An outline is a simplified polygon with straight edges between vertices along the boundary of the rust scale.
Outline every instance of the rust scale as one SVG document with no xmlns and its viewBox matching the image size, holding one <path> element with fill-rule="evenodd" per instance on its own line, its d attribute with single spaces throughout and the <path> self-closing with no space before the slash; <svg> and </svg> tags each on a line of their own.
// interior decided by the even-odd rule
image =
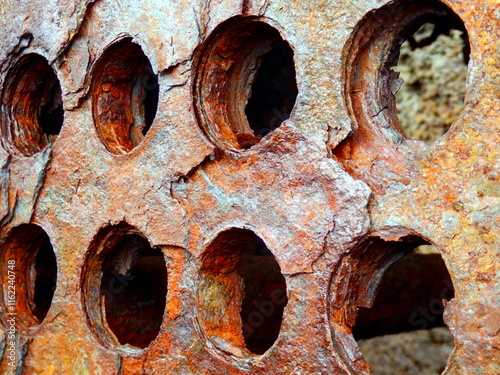
<svg viewBox="0 0 500 375">
<path fill-rule="evenodd" d="M 0 262 L 2 283 L 0 301 L 0 374 L 337 374 L 371 374 L 353 334 L 380 325 L 388 311 L 400 314 L 404 304 L 369 314 L 358 311 L 374 306 L 388 269 L 419 245 L 434 245 L 442 257 L 424 265 L 418 255 L 406 265 L 425 277 L 439 297 L 446 287 L 449 292 L 439 306 L 456 345 L 442 375 L 500 374 L 500 281 L 498 274 L 500 219 L 500 155 L 499 8 L 496 0 L 350 1 L 290 1 L 152 2 L 132 0 L 64 1 L 2 2 L 1 6 L 0 43 L 1 129 L 0 166 Z M 447 133 L 432 145 L 409 138 L 398 123 L 394 92 L 399 46 L 424 22 L 444 19 L 466 30 L 470 56 L 465 105 L 460 116 Z M 12 353 L 9 349 L 9 265 L 15 264 L 17 322 Z M 405 329 L 405 318 L 393 318 L 391 330 Z M 414 285 L 418 280 L 411 277 L 405 283 Z"/>
</svg>

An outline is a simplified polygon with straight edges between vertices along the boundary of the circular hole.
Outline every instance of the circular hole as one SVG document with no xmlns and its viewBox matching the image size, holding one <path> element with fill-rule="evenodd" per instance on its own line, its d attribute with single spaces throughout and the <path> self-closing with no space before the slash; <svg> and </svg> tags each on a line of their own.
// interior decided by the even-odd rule
<svg viewBox="0 0 500 375">
<path fill-rule="evenodd" d="M 30 54 L 21 58 L 17 65 L 8 73 L 2 97 L 2 130 L 5 146 L 9 149 L 24 156 L 31 156 L 53 143 L 62 128 L 64 117 L 61 88 L 58 78 L 44 57 L 34 54 Z"/>
<path fill-rule="evenodd" d="M 240 229 L 230 229 L 218 235 L 203 254 L 198 291 L 198 315 L 200 324 L 206 335 L 216 347 L 237 357 L 263 354 L 274 345 L 280 331 L 284 309 L 287 303 L 286 281 L 275 258 L 262 240 L 252 231 Z"/>
<path fill-rule="evenodd" d="M 280 126 L 282 122 L 289 118 L 295 103 L 298 92 L 296 78 L 293 50 L 275 28 L 255 17 L 236 17 L 225 22 L 214 31 L 201 52 L 194 82 L 194 93 L 197 112 L 202 128 L 208 137 L 219 147 L 233 149 L 247 149 L 259 142 L 261 138 Z"/>
<path fill-rule="evenodd" d="M 150 62 L 143 52 L 141 47 L 129 38 L 116 43 L 109 47 L 100 58 L 93 71 L 93 81 L 91 90 L 94 122 L 98 133 L 107 150 L 114 154 L 121 154 L 129 152 L 139 144 L 149 130 L 155 118 L 159 99 L 159 91 L 158 78 L 153 72 Z"/>
<path fill-rule="evenodd" d="M 346 77 L 347 100 L 353 116 L 360 127 L 383 133 L 399 144 L 404 138 L 411 138 L 429 142 L 433 142 L 445 133 L 462 112 L 466 88 L 467 67 L 470 51 L 468 35 L 462 20 L 449 8 L 438 0 L 426 0 L 422 1 L 397 1 L 371 13 L 359 24 L 348 49 Z"/>
<path fill-rule="evenodd" d="M 166 298 L 168 282 L 166 262 L 161 250 L 151 247 L 148 241 L 140 232 L 124 223 L 101 230 L 91 246 L 91 253 L 84 272 L 85 276 L 84 296 L 89 318 L 93 328 L 104 343 L 111 347 L 123 345 L 129 345 L 139 348 L 146 348 L 159 334 L 166 306 Z"/>
<path fill-rule="evenodd" d="M 463 108 L 466 86 L 467 67 L 469 59 L 469 47 L 467 33 L 462 22 L 455 18 L 440 17 L 432 19 L 426 19 L 424 24 L 401 45 L 398 65 L 392 69 L 399 73 L 401 85 L 396 95 L 397 114 L 403 131 L 411 138 L 431 143 L 435 141 L 443 135 L 460 115 Z"/>
<path fill-rule="evenodd" d="M 24 329 L 40 324 L 45 318 L 50 308 L 57 282 L 57 264 L 55 255 L 49 238 L 43 229 L 36 225 L 30 224 L 24 224 L 13 229 L 1 247 L 2 261 L 6 268 L 3 274 L 3 290 L 2 297 L 5 314 L 4 320 L 12 316 L 16 317 L 17 326 Z"/>
<path fill-rule="evenodd" d="M 410 238 L 408 243 L 387 242 L 377 238 L 371 238 L 355 249 L 347 262 L 354 266 L 349 277 L 342 277 L 347 283 L 348 296 L 339 296 L 336 305 L 352 301 L 345 309 L 345 320 L 337 318 L 342 315 L 334 312 L 336 331 L 345 333 L 337 335 L 346 354 L 347 360 L 355 364 L 360 373 L 387 374 L 437 374 L 444 370 L 447 360 L 454 348 L 453 336 L 442 320 L 446 302 L 454 298 L 454 288 L 446 266 L 437 248 L 431 246 L 416 238 Z M 361 358 L 361 352 L 369 367 Z M 339 301 L 343 298 L 347 299 L 343 302 Z M 359 349 L 354 340 L 359 344 Z"/>
</svg>

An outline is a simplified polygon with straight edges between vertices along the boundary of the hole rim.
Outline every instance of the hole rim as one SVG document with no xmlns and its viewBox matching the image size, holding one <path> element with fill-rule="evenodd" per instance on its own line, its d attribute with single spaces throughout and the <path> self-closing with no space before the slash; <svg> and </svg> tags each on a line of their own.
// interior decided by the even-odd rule
<svg viewBox="0 0 500 375">
<path fill-rule="evenodd" d="M 241 153 L 266 140 L 269 135 L 293 117 L 296 110 L 300 94 L 296 55 L 294 47 L 286 37 L 284 30 L 276 21 L 262 16 L 235 16 L 224 21 L 217 26 L 199 48 L 195 54 L 194 65 L 194 72 L 192 80 L 192 95 L 198 126 L 207 139 L 217 148 L 232 152 Z M 252 95 L 252 87 L 260 70 L 260 59 L 269 52 L 273 51 L 273 47 L 259 54 L 259 49 L 265 49 L 266 42 L 269 45 L 276 41 L 285 43 L 292 53 L 295 93 L 292 106 L 286 118 L 278 119 L 279 124 L 262 136 L 255 134 L 246 114 L 248 102 Z M 257 41 L 249 42 L 250 38 L 256 34 L 265 34 L 265 30 L 275 35 Z M 229 62 L 228 68 L 223 65 L 222 58 Z M 249 140 L 239 138 L 239 133 L 243 136 Z M 235 70 L 230 73 L 223 74 L 230 70 Z M 244 58 L 237 57 L 244 54 Z M 231 69 L 232 65 L 237 68 Z"/>
<path fill-rule="evenodd" d="M 397 113 L 396 102 L 396 96 L 392 87 L 399 74 L 391 69 L 398 65 L 401 46 L 410 37 L 429 19 L 438 19 L 453 20 L 461 25 L 461 30 L 464 34 L 464 49 L 471 52 L 470 33 L 462 18 L 448 4 L 438 0 L 411 0 L 407 2 L 400 0 L 385 5 L 369 12 L 359 21 L 344 48 L 344 60 L 346 68 L 342 71 L 343 89 L 343 95 L 355 132 L 360 128 L 369 129 L 377 135 L 389 140 L 397 146 L 406 141 L 418 142 L 419 146 L 425 148 L 435 144 L 453 129 L 455 124 L 464 116 L 468 103 L 470 64 L 467 64 L 467 75 L 465 83 L 464 101 L 460 113 L 444 134 L 432 142 L 426 142 L 417 138 L 410 138 L 402 127 Z"/>
<path fill-rule="evenodd" d="M 170 295 L 168 285 L 170 274 L 169 259 L 160 247 L 151 245 L 147 237 L 137 228 L 123 221 L 116 224 L 109 224 L 101 228 L 90 244 L 82 271 L 81 281 L 82 289 L 81 297 L 88 326 L 100 344 L 106 348 L 116 351 L 125 356 L 138 356 L 154 347 L 164 334 L 164 329 L 168 315 L 168 308 Z M 128 235 L 136 235 L 145 240 L 151 250 L 157 249 L 161 252 L 165 265 L 165 271 L 167 282 L 164 310 L 157 334 L 146 347 L 139 347 L 127 343 L 121 344 L 115 334 L 109 326 L 105 316 L 105 305 L 103 307 L 101 293 L 104 276 L 103 265 L 112 261 L 116 255 L 116 248 Z"/>
<path fill-rule="evenodd" d="M 96 60 L 92 69 L 92 75 L 90 87 L 90 98 L 93 124 L 100 142 L 109 154 L 116 156 L 129 155 L 143 144 L 152 127 L 157 119 L 160 105 L 160 87 L 159 74 L 154 72 L 151 59 L 147 56 L 141 43 L 131 36 L 124 36 L 114 41 L 104 48 L 101 54 Z M 155 91 L 153 115 L 147 113 L 148 109 L 145 103 L 148 93 Z M 105 95 L 105 93 L 113 92 L 120 92 L 120 96 Z M 150 77 L 154 80 L 149 91 L 147 87 Z"/>
<path fill-rule="evenodd" d="M 2 109 L 0 118 L 2 138 L 2 144 L 5 150 L 12 155 L 29 158 L 53 146 L 64 126 L 65 116 L 63 105 L 62 87 L 56 69 L 51 66 L 45 57 L 37 53 L 32 52 L 19 57 L 7 74 L 1 96 Z M 53 100 L 61 101 L 56 108 L 62 110 L 62 119 L 55 125 L 56 134 L 47 133 L 40 121 L 44 106 Z M 60 97 L 56 97 L 51 94 L 60 95 Z"/>
<path fill-rule="evenodd" d="M 16 324 L 16 328 L 26 332 L 36 331 L 43 326 L 47 318 L 50 314 L 54 304 L 54 297 L 57 291 L 60 270 L 57 251 L 55 251 L 49 236 L 45 230 L 39 225 L 30 223 L 24 223 L 11 228 L 0 246 L 0 256 L 7 270 L 9 260 L 15 260 L 15 269 L 10 271 L 15 271 L 15 288 L 16 298 L 15 302 Z M 37 317 L 35 300 L 36 296 L 36 283 L 38 276 L 36 269 L 38 255 L 43 246 L 49 244 L 55 263 L 55 267 L 54 284 L 49 306 L 44 311 L 42 320 Z M 2 282 L 0 288 L 0 303 L 2 306 L 1 322 L 4 328 L 10 326 L 7 321 L 7 313 L 9 309 L 8 297 L 9 293 L 8 272 L 2 272 Z"/>
</svg>

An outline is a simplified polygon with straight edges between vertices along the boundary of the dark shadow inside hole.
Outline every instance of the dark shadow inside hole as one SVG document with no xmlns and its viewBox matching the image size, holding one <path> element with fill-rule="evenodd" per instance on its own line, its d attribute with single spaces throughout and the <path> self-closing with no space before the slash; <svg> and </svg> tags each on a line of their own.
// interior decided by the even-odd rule
<svg viewBox="0 0 500 375">
<path fill-rule="evenodd" d="M 442 300 L 449 300 L 454 297 L 453 285 L 445 264 L 441 256 L 435 253 L 427 254 L 422 254 L 418 252 L 411 252 L 392 265 L 384 275 L 378 289 L 372 308 L 360 308 L 358 314 L 353 333 L 356 339 L 366 338 L 395 333 L 444 326 L 443 317 L 444 306 Z"/>
<path fill-rule="evenodd" d="M 296 81 L 296 76 L 293 56 L 295 55 L 289 44 L 278 36 L 278 39 L 271 44 L 271 50 L 260 57 L 261 61 L 254 81 L 251 88 L 251 94 L 245 108 L 245 112 L 250 126 L 256 136 L 264 136 L 276 128 L 284 121 L 289 118 L 295 103 L 298 92 Z"/>
<path fill-rule="evenodd" d="M 34 267 L 35 271 L 34 302 L 33 314 L 37 318 L 39 322 L 42 322 L 46 316 L 51 305 L 57 281 L 57 261 L 52 246 L 48 237 L 45 234 L 41 245 L 36 255 Z"/>
<path fill-rule="evenodd" d="M 438 373 L 444 369 L 448 358 L 453 348 L 453 338 L 443 320 L 444 305 L 443 300 L 448 301 L 454 297 L 454 288 L 444 261 L 435 247 L 426 246 L 431 249 L 430 253 L 422 253 L 419 248 L 401 258 L 388 269 L 381 280 L 372 308 L 360 308 L 352 334 L 358 342 L 365 358 L 371 366 L 372 373 L 386 375 L 404 373 L 419 374 Z M 409 363 L 413 363 L 412 371 L 407 367 Z M 419 362 L 416 366 L 415 361 Z"/>
<path fill-rule="evenodd" d="M 49 71 L 42 85 L 42 100 L 38 120 L 38 124 L 41 129 L 43 134 L 50 135 L 57 135 L 60 133 L 64 120 L 64 112 L 62 102 L 62 93 L 60 83 L 52 70 Z"/>
<path fill-rule="evenodd" d="M 143 135 L 146 135 L 150 128 L 156 116 L 159 99 L 159 87 L 158 80 L 157 76 L 151 73 L 146 80 L 145 86 L 144 88 L 145 92 L 144 105 L 144 116 L 145 126 L 142 131 Z"/>
<path fill-rule="evenodd" d="M 101 295 L 105 300 L 104 306 L 105 310 L 106 322 L 121 345 L 128 344 L 141 348 L 147 347 L 156 337 L 159 333 L 166 305 L 167 283 L 167 272 L 165 260 L 161 250 L 155 248 L 151 248 L 148 242 L 144 237 L 134 234 L 128 234 L 115 246 L 103 264 L 103 273 L 101 285 Z"/>
<path fill-rule="evenodd" d="M 241 307 L 241 314 L 243 334 L 247 349 L 254 354 L 263 354 L 275 343 L 280 331 L 284 309 L 287 303 L 286 282 L 276 259 L 259 237 L 255 236 L 246 243 L 237 266 L 237 271 L 244 281 L 244 296 Z"/>
</svg>

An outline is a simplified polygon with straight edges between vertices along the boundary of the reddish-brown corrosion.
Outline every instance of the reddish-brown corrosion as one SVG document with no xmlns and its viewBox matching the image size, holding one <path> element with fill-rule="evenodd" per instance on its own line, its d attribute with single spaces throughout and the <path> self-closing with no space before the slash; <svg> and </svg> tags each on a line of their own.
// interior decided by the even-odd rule
<svg viewBox="0 0 500 375">
<path fill-rule="evenodd" d="M 246 109 L 252 94 L 252 86 L 256 80 L 265 55 L 271 52 L 275 48 L 275 44 L 281 42 L 288 46 L 277 29 L 268 24 L 266 18 L 254 17 L 235 17 L 219 25 L 198 52 L 198 60 L 195 65 L 197 69 L 193 93 L 196 103 L 197 113 L 202 129 L 214 144 L 225 149 L 242 149 L 249 148 L 259 142 L 263 135 L 274 129 L 268 130 L 260 134 L 252 128 Z M 273 121 L 274 127 L 278 127 L 289 113 L 295 102 L 296 94 L 295 72 L 288 77 L 288 89 L 282 102 L 286 103 L 283 109 L 281 104 L 275 111 L 289 111 Z M 263 95 L 278 94 L 262 92 Z M 263 123 L 258 127 L 266 127 Z M 279 75 L 279 69 L 274 75 Z"/>
<path fill-rule="evenodd" d="M 85 286 L 84 300 L 90 319 L 90 323 L 100 340 L 111 347 L 129 344 L 139 348 L 145 348 L 155 339 L 159 332 L 165 308 L 168 281 L 165 262 L 160 249 L 152 249 L 147 241 L 140 232 L 125 223 L 102 229 L 100 235 L 96 238 L 92 247 L 96 249 L 94 254 L 90 257 L 84 270 L 83 281 Z"/>
<path fill-rule="evenodd" d="M 24 156 L 30 156 L 42 150 L 52 143 L 59 132 L 62 125 L 63 117 L 56 118 L 50 117 L 48 119 L 51 123 L 46 126 L 42 123 L 44 112 L 59 110 L 62 116 L 61 88 L 53 69 L 44 57 L 34 54 L 29 54 L 22 57 L 6 79 L 2 99 L 2 113 L 1 118 L 2 140 L 5 147 Z"/>
<path fill-rule="evenodd" d="M 0 248 L 0 259 L 5 268 L 2 274 L 2 286 L 0 300 L 2 310 L 11 314 L 1 316 L 3 325 L 8 326 L 7 319 L 14 317 L 20 329 L 27 329 L 40 324 L 45 317 L 50 307 L 57 279 L 57 266 L 53 258 L 53 250 L 49 238 L 41 227 L 30 224 L 24 224 L 13 229 Z M 41 252 L 44 259 L 39 258 Z M 40 261 L 45 262 L 40 267 Z"/>
<path fill-rule="evenodd" d="M 274 258 L 263 242 L 252 231 L 234 228 L 221 233 L 203 253 L 197 299 L 198 319 L 205 335 L 221 350 L 240 357 L 263 354 L 273 345 L 279 334 L 282 319 L 283 309 L 286 305 L 286 283 Z"/>
<path fill-rule="evenodd" d="M 2 90 L 2 146 L 0 150 L 0 247 L 10 250 L 11 233 L 27 224 L 45 230 L 57 260 L 57 286 L 45 318 L 19 300 L 19 323 L 13 348 L 15 360 L 11 366 L 9 329 L 3 309 L 0 336 L 0 374 L 118 374 L 227 375 L 369 374 L 369 364 L 364 361 L 352 333 L 359 307 L 371 305 L 378 284 L 389 265 L 418 245 L 428 243 L 439 249 L 456 293 L 445 305 L 443 319 L 453 335 L 455 347 L 443 375 L 500 374 L 500 285 L 498 275 L 500 219 L 500 104 L 500 37 L 498 1 L 435 0 L 289 1 L 189 1 L 34 0 L 21 2 L 7 1 L 0 4 L 0 83 Z M 395 62 L 400 42 L 410 33 L 416 16 L 436 13 L 457 16 L 464 22 L 471 48 L 466 100 L 461 116 L 441 139 L 431 145 L 404 137 L 393 111 L 394 77 L 390 65 Z M 109 270 L 105 256 L 120 248 L 121 238 L 145 238 L 156 260 L 143 268 L 166 271 L 169 280 L 158 276 L 154 290 L 167 290 L 160 327 L 146 340 L 114 339 L 106 315 L 106 300 L 102 301 L 102 274 Z M 292 51 L 297 94 L 292 111 L 275 108 L 283 121 L 261 140 L 251 127 L 246 110 L 256 84 L 260 57 L 264 59 L 271 43 L 282 40 Z M 20 65 L 33 54 L 44 58 L 60 79 L 65 125 L 56 140 L 38 143 L 32 112 L 26 135 L 13 142 L 21 130 L 10 127 L 15 101 L 23 108 L 40 108 L 41 91 L 27 97 L 18 94 L 30 85 L 25 81 L 14 82 Z M 245 328 L 243 311 L 252 306 L 269 306 L 269 300 L 284 309 L 255 329 L 274 333 L 255 347 Z M 261 239 L 272 253 L 263 260 L 238 248 L 249 237 Z M 147 106 L 146 80 L 155 78 L 150 60 L 160 84 L 157 116 L 151 126 L 155 105 Z M 23 258 L 19 257 L 18 289 L 27 296 L 30 285 Z M 110 257 L 126 275 L 135 256 Z M 272 282 L 255 297 L 250 288 L 265 283 L 267 271 Z M 124 315 L 141 328 L 140 317 L 123 308 Z M 272 295 L 275 286 L 281 290 L 286 279 L 286 296 Z"/>
<path fill-rule="evenodd" d="M 374 189 L 381 192 L 385 191 L 384 183 L 390 173 L 393 179 L 405 185 L 409 184 L 408 174 L 412 172 L 411 160 L 406 159 L 406 148 L 412 149 L 420 146 L 411 142 L 399 125 L 395 99 L 395 95 L 398 89 L 398 73 L 391 69 L 397 65 L 400 45 L 424 23 L 439 20 L 448 25 L 462 23 L 461 28 L 465 29 L 462 22 L 452 10 L 437 0 L 398 1 L 385 6 L 370 13 L 360 22 L 345 49 L 345 82 L 344 95 L 355 127 L 352 135 L 347 138 L 332 152 L 350 172 L 366 181 Z"/>
<path fill-rule="evenodd" d="M 148 105 L 145 101 L 147 97 L 147 91 L 155 91 L 158 96 L 158 85 L 149 61 L 139 45 L 127 38 L 112 45 L 101 56 L 94 69 L 95 73 L 93 77 L 92 92 L 92 100 L 95 125 L 103 143 L 109 151 L 115 154 L 120 154 L 129 152 L 141 142 L 152 123 L 146 123 L 146 111 L 154 111 L 148 120 L 152 122 L 156 108 L 155 100 L 149 99 L 154 102 Z M 148 79 L 154 81 L 148 84 Z"/>
</svg>

